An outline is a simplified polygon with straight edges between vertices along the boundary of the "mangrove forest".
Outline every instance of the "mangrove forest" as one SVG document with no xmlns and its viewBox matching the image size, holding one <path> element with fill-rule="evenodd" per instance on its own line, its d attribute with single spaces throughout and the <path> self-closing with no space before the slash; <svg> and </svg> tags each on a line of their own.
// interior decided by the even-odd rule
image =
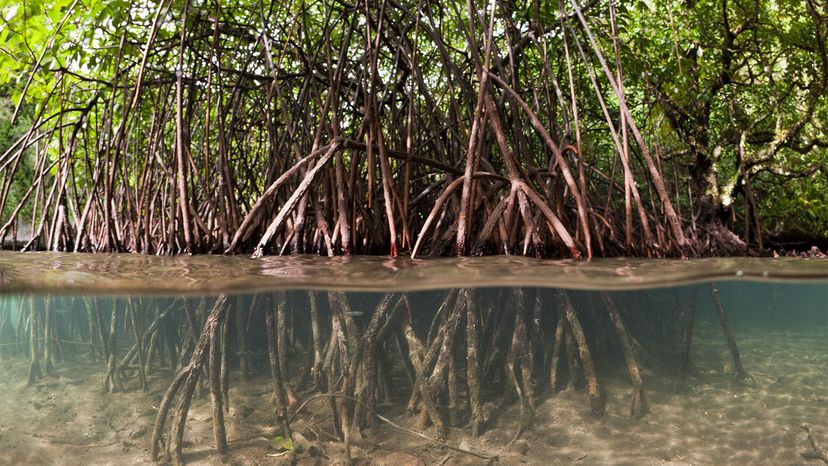
<svg viewBox="0 0 828 466">
<path fill-rule="evenodd" d="M 27 250 L 274 255 L 308 253 L 327 255 L 373 254 L 422 256 L 514 254 L 556 258 L 614 256 L 669 257 L 771 254 L 772 250 L 824 247 L 828 230 L 828 52 L 828 3 L 822 0 L 530 1 L 379 0 L 349 3 L 344 1 L 33 0 L 0 5 L 0 236 L 4 247 Z"/>
<path fill-rule="evenodd" d="M 828 352 L 828 259 L 828 196 L 828 0 L 79 0 L 0 0 L 0 390 L 0 464 L 359 464 L 363 465 L 592 464 L 790 464 L 805 460 L 828 465 Z"/>
</svg>

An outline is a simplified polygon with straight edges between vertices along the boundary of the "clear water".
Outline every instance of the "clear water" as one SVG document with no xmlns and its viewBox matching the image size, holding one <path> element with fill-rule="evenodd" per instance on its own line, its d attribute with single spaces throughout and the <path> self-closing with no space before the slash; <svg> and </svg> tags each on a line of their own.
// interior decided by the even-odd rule
<svg viewBox="0 0 828 466">
<path fill-rule="evenodd" d="M 182 459 L 189 464 L 330 464 L 481 464 L 496 461 L 502 464 L 807 464 L 828 442 L 828 262 L 815 260 L 728 259 L 693 261 L 630 261 L 556 262 L 509 258 L 419 261 L 375 259 L 272 258 L 256 260 L 218 257 L 164 258 L 125 256 L 0 253 L 0 434 L 0 464 L 152 464 L 152 442 L 163 461 L 174 440 L 173 418 L 183 398 L 174 391 L 166 424 L 153 436 L 163 398 L 178 374 L 189 365 L 210 315 L 217 316 L 215 373 L 229 448 L 223 456 L 216 452 L 209 350 L 195 372 L 199 377 L 182 429 Z M 285 435 L 281 401 L 294 436 L 292 450 L 276 437 Z M 278 367 L 282 384 L 274 384 L 273 367 Z"/>
</svg>

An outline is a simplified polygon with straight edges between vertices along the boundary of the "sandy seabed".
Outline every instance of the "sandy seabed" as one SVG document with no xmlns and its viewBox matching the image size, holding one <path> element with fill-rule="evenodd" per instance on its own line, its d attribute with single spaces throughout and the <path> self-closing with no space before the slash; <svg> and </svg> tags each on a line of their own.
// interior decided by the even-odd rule
<svg viewBox="0 0 828 466">
<path fill-rule="evenodd" d="M 486 432 L 475 440 L 462 428 L 451 429 L 447 442 L 497 457 L 499 464 L 627 464 L 631 465 L 822 464 L 800 455 L 811 450 L 803 425 L 807 426 L 824 449 L 828 447 L 828 332 L 825 328 L 790 331 L 762 328 L 738 329 L 736 335 L 745 365 L 754 381 L 746 386 L 734 382 L 728 351 L 718 327 L 701 322 L 694 339 L 692 374 L 683 382 L 674 369 L 654 367 L 643 371 L 650 412 L 641 420 L 628 418 L 631 390 L 622 372 L 605 374 L 601 381 L 608 402 L 605 417 L 592 418 L 584 391 L 567 390 L 545 397 L 536 411 L 533 423 L 517 442 L 510 443 L 519 423 L 515 404 L 493 418 Z M 0 464 L 71 465 L 149 464 L 148 445 L 158 403 L 171 374 L 156 374 L 147 393 L 134 389 L 111 394 L 102 393 L 101 363 L 62 363 L 57 377 L 48 377 L 33 386 L 25 387 L 27 363 L 19 358 L 0 362 Z M 294 425 L 316 448 L 279 455 L 267 442 L 275 435 L 268 382 L 261 376 L 245 383 L 233 378 L 227 424 L 230 452 L 222 458 L 212 450 L 212 428 L 208 396 L 195 399 L 186 428 L 185 459 L 195 465 L 336 464 L 344 461 L 344 447 L 333 438 L 324 400 L 309 407 Z M 376 422 L 366 435 L 353 441 L 353 465 L 484 464 L 484 460 L 449 450 Z M 416 429 L 416 417 L 404 414 L 401 402 L 396 405 L 379 405 L 378 410 L 400 425 Z M 642 355 L 646 369 L 648 355 Z"/>
</svg>

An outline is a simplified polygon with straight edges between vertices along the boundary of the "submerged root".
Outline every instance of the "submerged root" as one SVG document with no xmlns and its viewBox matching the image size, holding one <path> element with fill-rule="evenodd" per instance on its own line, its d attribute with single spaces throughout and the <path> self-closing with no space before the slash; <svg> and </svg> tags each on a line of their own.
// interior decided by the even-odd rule
<svg viewBox="0 0 828 466">
<path fill-rule="evenodd" d="M 363 414 L 363 406 L 373 410 L 375 402 L 377 364 L 376 357 L 378 342 L 381 336 L 380 334 L 389 314 L 396 305 L 392 306 L 393 294 L 385 294 L 375 310 L 367 327 L 363 333 L 361 344 L 354 358 L 357 371 L 356 377 L 355 396 L 360 402 L 354 408 L 353 424 L 356 429 L 365 424 L 370 424 L 369 419 Z M 399 304 L 402 298 L 400 298 L 395 302 Z"/>
<path fill-rule="evenodd" d="M 269 307 L 265 312 L 268 346 L 268 351 L 274 394 L 274 398 L 276 402 L 276 413 L 275 418 L 277 422 L 281 427 L 283 435 L 289 438 L 291 433 L 287 413 L 288 405 L 287 390 L 278 356 L 278 348 L 275 310 Z"/>
<path fill-rule="evenodd" d="M 820 447 L 809 426 L 804 424 L 799 427 L 806 431 L 811 450 L 800 453 L 803 458 L 811 460 L 818 460 L 828 465 L 828 450 L 825 450 Z"/>
<path fill-rule="evenodd" d="M 421 414 L 421 424 L 424 428 L 429 421 L 433 424 L 438 432 L 443 432 L 445 427 L 438 411 L 426 377 L 421 355 L 423 353 L 422 344 L 416 336 L 410 324 L 407 324 L 404 329 L 406 342 L 409 349 L 409 359 L 413 366 L 416 373 L 415 390 L 419 391 L 423 404 Z"/>
<path fill-rule="evenodd" d="M 28 372 L 27 385 L 32 385 L 38 382 L 43 376 L 40 366 L 39 361 L 33 360 L 30 364 Z"/>
<path fill-rule="evenodd" d="M 682 380 L 686 379 L 691 367 L 690 359 L 690 355 L 695 317 L 696 310 L 695 307 L 697 293 L 693 292 L 690 295 L 689 303 L 686 303 L 677 296 L 675 296 L 676 307 L 681 308 L 680 316 L 682 323 L 680 363 L 681 373 Z"/>
<path fill-rule="evenodd" d="M 647 410 L 647 403 L 643 387 L 643 383 L 633 349 L 631 339 L 624 325 L 619 312 L 612 298 L 605 292 L 601 294 L 602 300 L 606 307 L 611 321 L 618 337 L 621 343 L 627 369 L 633 388 L 633 393 L 630 411 L 630 416 L 635 419 L 643 417 Z"/>
<path fill-rule="evenodd" d="M 567 320 L 573 336 L 576 342 L 585 377 L 587 382 L 587 390 L 590 402 L 591 411 L 594 416 L 602 416 L 605 408 L 604 399 L 599 386 L 598 381 L 589 347 L 582 327 L 574 308 L 566 291 L 561 291 L 559 295 L 564 309 L 564 314 Z"/>
<path fill-rule="evenodd" d="M 559 368 L 564 339 L 565 325 L 565 319 L 559 316 L 557 319 L 556 327 L 554 335 L 554 342 L 552 347 L 552 351 L 550 359 L 551 363 L 550 362 L 549 390 L 554 393 L 558 388 L 560 377 L 560 373 Z"/>
<path fill-rule="evenodd" d="M 735 338 L 732 331 L 726 311 L 721 302 L 718 289 L 715 284 L 711 284 L 711 293 L 714 301 L 721 326 L 731 354 L 736 375 L 736 382 L 742 384 L 749 384 L 754 382 L 753 378 L 744 368 Z"/>
<path fill-rule="evenodd" d="M 93 350 L 82 347 L 83 357 L 96 354 L 105 369 L 107 390 L 151 388 L 161 372 L 179 367 L 159 406 L 150 441 L 150 458 L 182 464 L 185 429 L 192 400 L 203 393 L 210 398 L 213 440 L 218 454 L 229 450 L 225 421 L 229 407 L 230 376 L 244 377 L 261 371 L 262 363 L 269 365 L 268 385 L 272 388 L 273 422 L 279 434 L 290 439 L 305 426 L 290 422 L 304 412 L 294 394 L 309 400 L 318 394 L 325 400 L 323 419 L 330 424 L 323 435 L 342 442 L 350 459 L 352 442 L 360 444 L 382 417 L 376 414 L 377 406 L 389 400 L 409 400 L 409 414 L 420 417 L 418 429 L 431 442 L 451 448 L 444 440 L 455 428 L 464 428 L 476 438 L 505 412 L 513 413 L 518 423 L 512 441 L 518 440 L 532 424 L 541 400 L 565 386 L 586 392 L 592 414 L 600 417 L 606 409 L 600 368 L 613 364 L 624 371 L 632 387 L 628 415 L 636 420 L 647 414 L 648 407 L 639 349 L 655 356 L 651 343 L 679 348 L 682 366 L 689 365 L 689 349 L 695 313 L 692 304 L 669 313 L 647 314 L 649 306 L 627 305 L 620 295 L 604 293 L 587 296 L 566 291 L 510 289 L 494 290 L 465 288 L 422 297 L 409 293 L 368 296 L 329 291 L 325 300 L 319 292 L 280 292 L 235 300 L 236 316 L 228 316 L 229 301 L 222 294 L 210 308 L 206 298 L 197 301 L 176 299 L 145 314 L 138 312 L 144 305 L 143 298 L 107 301 L 87 300 L 76 321 L 68 323 L 60 312 L 52 322 L 52 336 L 86 340 Z M 48 312 L 30 302 L 21 312 L 17 336 L 29 366 L 29 384 L 39 382 L 46 360 Z M 717 302 L 720 321 L 735 361 L 739 352 L 721 302 Z M 64 360 L 63 350 L 56 345 L 50 349 L 56 364 Z M 741 367 L 740 380 L 750 377 Z M 319 412 L 310 415 L 316 426 Z"/>
<path fill-rule="evenodd" d="M 470 296 L 471 291 L 467 289 L 460 290 L 467 302 L 466 311 L 466 335 L 467 357 L 466 363 L 467 367 L 467 379 L 469 399 L 471 433 L 473 437 L 479 436 L 483 421 L 483 416 L 480 398 L 480 370 L 479 357 L 480 353 L 479 340 L 479 321 L 475 306 L 473 306 Z"/>
<path fill-rule="evenodd" d="M 153 461 L 158 461 L 161 447 L 163 443 L 165 427 L 173 399 L 179 394 L 179 402 L 170 429 L 168 450 L 173 464 L 178 465 L 184 464 L 182 452 L 184 429 L 189 409 L 201 372 L 207 361 L 208 354 L 207 350 L 211 341 L 215 342 L 215 337 L 219 323 L 226 313 L 227 307 L 227 299 L 225 295 L 219 295 L 208 317 L 203 330 L 195 346 L 189 363 L 176 377 L 162 399 L 154 426 L 150 444 L 150 456 Z M 214 431 L 217 435 L 224 432 L 223 416 L 213 417 Z M 217 449 L 226 449 L 226 438 L 218 442 Z M 218 400 L 213 397 L 213 412 L 221 411 L 220 406 L 216 406 Z"/>
<path fill-rule="evenodd" d="M 529 362 L 527 345 L 528 341 L 527 330 L 522 308 L 524 295 L 522 289 L 516 288 L 513 293 L 515 321 L 509 353 L 507 359 L 507 377 L 517 394 L 520 410 L 520 416 L 519 427 L 511 441 L 513 443 L 521 436 L 523 431 L 530 426 L 534 415 L 534 397 L 533 382 Z M 520 380 L 516 371 L 516 365 L 520 366 L 521 374 Z"/>
</svg>

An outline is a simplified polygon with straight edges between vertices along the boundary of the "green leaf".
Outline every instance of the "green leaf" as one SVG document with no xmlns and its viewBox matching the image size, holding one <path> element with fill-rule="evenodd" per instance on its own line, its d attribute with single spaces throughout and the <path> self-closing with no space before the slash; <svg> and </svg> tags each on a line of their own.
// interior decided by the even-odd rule
<svg viewBox="0 0 828 466">
<path fill-rule="evenodd" d="M 271 448 L 282 451 L 283 449 L 288 451 L 294 448 L 292 439 L 281 436 L 276 436 L 270 443 Z"/>
</svg>

